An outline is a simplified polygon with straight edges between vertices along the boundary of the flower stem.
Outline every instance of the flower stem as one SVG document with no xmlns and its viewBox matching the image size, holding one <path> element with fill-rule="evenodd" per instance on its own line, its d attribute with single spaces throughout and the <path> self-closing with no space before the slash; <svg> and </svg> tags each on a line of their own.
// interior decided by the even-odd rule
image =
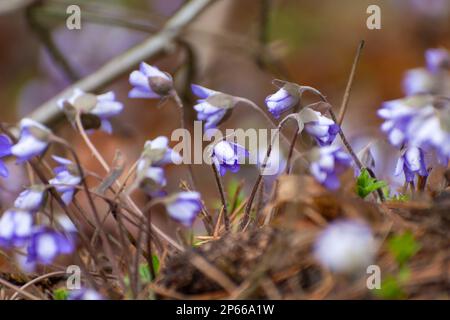
<svg viewBox="0 0 450 320">
<path fill-rule="evenodd" d="M 223 208 L 223 213 L 225 228 L 226 231 L 229 231 L 230 227 L 230 222 L 228 214 L 227 203 L 226 196 L 221 178 L 216 166 L 213 162 L 211 166 L 213 170 L 216 182 L 220 195 Z"/>
</svg>

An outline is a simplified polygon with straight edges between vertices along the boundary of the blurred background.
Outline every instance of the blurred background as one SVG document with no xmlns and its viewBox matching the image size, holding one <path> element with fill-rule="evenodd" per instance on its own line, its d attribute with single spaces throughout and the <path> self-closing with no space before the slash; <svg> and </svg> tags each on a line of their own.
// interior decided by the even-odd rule
<svg viewBox="0 0 450 320">
<path fill-rule="evenodd" d="M 217 0 L 204 10 L 183 32 L 178 42 L 167 47 L 164 53 L 148 62 L 174 75 L 178 89 L 190 111 L 187 116 L 194 121 L 195 113 L 191 110 L 196 100 L 189 91 L 189 84 L 193 82 L 221 91 L 251 99 L 264 109 L 264 98 L 276 90 L 270 83 L 275 77 L 318 88 L 336 108 L 340 105 L 356 49 L 360 40 L 365 39 L 365 46 L 358 67 L 347 114 L 343 126 L 350 141 L 359 150 L 373 137 L 382 137 L 378 131 L 379 121 L 375 112 L 382 102 L 403 96 L 402 79 L 406 70 L 424 65 L 424 50 L 433 47 L 450 48 L 450 0 L 357 0 L 271 0 Z M 0 121 L 14 123 L 37 108 L 43 103 L 77 80 L 90 74 L 112 58 L 143 41 L 159 30 L 170 17 L 189 1 L 179 0 L 69 0 L 18 1 L 28 6 L 15 8 L 15 0 L 0 0 Z M 179 124 L 177 108 L 170 102 L 158 106 L 158 101 L 128 99 L 127 94 L 130 89 L 127 73 L 101 91 L 114 90 L 125 106 L 124 112 L 113 120 L 114 132 L 112 136 L 99 132 L 92 135 L 92 139 L 106 159 L 112 160 L 115 150 L 121 149 L 130 164 L 138 157 L 145 140 L 161 135 L 169 135 Z M 265 127 L 266 123 L 261 116 L 244 107 L 239 107 L 226 124 L 227 128 Z M 91 170 L 101 170 L 67 122 L 63 121 L 53 129 L 75 144 L 82 154 L 83 160 Z M 24 184 L 25 175 L 19 167 L 10 165 L 17 179 L 9 179 L 8 186 L 2 185 L 2 206 L 6 206 L 16 195 Z M 209 168 L 196 166 L 195 171 L 202 193 L 217 198 Z M 82 15 L 82 30 L 68 30 L 65 25 L 67 5 L 79 4 Z M 374 3 L 381 8 L 381 30 L 369 30 L 366 25 L 366 8 Z M 173 167 L 168 171 L 169 189 L 177 189 L 180 177 L 187 177 L 185 168 Z M 382 179 L 392 176 L 392 158 L 385 168 L 378 168 Z M 243 176 L 253 180 L 257 171 L 248 169 Z M 64 58 L 57 59 L 48 51 L 50 46 Z M 388 154 L 390 150 L 381 148 L 381 154 Z"/>
</svg>

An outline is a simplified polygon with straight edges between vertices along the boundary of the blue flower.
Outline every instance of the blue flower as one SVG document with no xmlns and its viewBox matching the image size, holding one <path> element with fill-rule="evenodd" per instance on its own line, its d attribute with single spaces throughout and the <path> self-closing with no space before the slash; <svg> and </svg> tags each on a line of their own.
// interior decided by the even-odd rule
<svg viewBox="0 0 450 320">
<path fill-rule="evenodd" d="M 431 93 L 435 93 L 437 85 L 436 80 L 433 74 L 432 74 L 427 70 L 423 68 L 412 69 L 407 71 L 404 76 L 402 86 L 403 84 L 403 90 L 406 96 L 410 96 L 420 94 Z"/>
<path fill-rule="evenodd" d="M 278 91 L 273 94 L 266 97 L 265 102 L 267 106 L 268 110 L 275 118 L 279 118 L 282 113 L 292 108 L 298 104 L 300 99 L 300 94 L 294 94 L 284 88 L 280 88 Z"/>
<path fill-rule="evenodd" d="M 110 122 L 108 119 L 116 115 L 120 114 L 123 109 L 123 104 L 117 101 L 116 100 L 114 92 L 111 91 L 101 95 L 96 96 L 96 95 L 86 93 L 79 89 L 75 89 L 71 97 L 66 100 L 62 99 L 57 102 L 60 109 L 64 110 L 67 106 L 71 106 L 81 113 L 81 118 L 83 125 L 87 125 L 87 129 L 95 129 L 99 128 L 108 133 L 112 133 L 112 127 Z M 95 120 L 88 121 L 88 116 L 95 117 Z"/>
<path fill-rule="evenodd" d="M 177 164 L 181 163 L 182 159 L 179 153 L 176 152 L 168 146 L 168 138 L 163 136 L 159 136 L 153 140 L 147 140 L 144 145 L 144 149 L 143 153 L 141 157 L 144 158 L 150 159 L 151 166 L 161 166 L 172 163 Z"/>
<path fill-rule="evenodd" d="M 397 165 L 395 171 L 395 175 L 399 175 L 404 172 L 406 182 L 413 182 L 416 174 L 423 177 L 428 176 L 428 173 L 426 165 L 423 151 L 419 148 L 415 147 L 408 147 L 403 151 L 401 156 L 398 160 Z"/>
<path fill-rule="evenodd" d="M 316 148 L 313 152 L 313 160 L 310 165 L 310 171 L 317 181 L 330 190 L 335 190 L 339 188 L 340 184 L 338 176 L 346 170 L 350 165 L 352 160 L 349 155 L 336 146 L 326 146 L 324 147 Z"/>
<path fill-rule="evenodd" d="M 18 247 L 24 245 L 30 237 L 32 232 L 33 220 L 33 216 L 30 212 L 17 209 L 8 209 L 3 215 L 0 220 L 0 246 L 5 247 L 12 247 L 10 246 Z"/>
<path fill-rule="evenodd" d="M 198 97 L 197 104 L 193 107 L 197 112 L 197 119 L 201 121 L 205 121 L 205 130 L 216 128 L 229 114 L 230 109 L 234 106 L 234 102 L 231 96 L 198 85 L 192 84 L 191 86 L 192 92 Z"/>
<path fill-rule="evenodd" d="M 137 167 L 137 178 L 139 182 L 139 187 L 151 196 L 154 197 L 159 197 L 165 195 L 165 192 L 161 190 L 166 186 L 167 182 L 165 177 L 163 168 L 159 167 L 155 167 L 149 166 L 145 160 L 139 160 Z"/>
<path fill-rule="evenodd" d="M 20 209 L 27 211 L 33 212 L 38 211 L 43 202 L 45 193 L 45 187 L 42 185 L 34 185 L 22 191 L 16 199 L 14 203 L 14 207 Z"/>
<path fill-rule="evenodd" d="M 172 78 L 168 74 L 161 71 L 156 67 L 148 65 L 144 61 L 140 65 L 140 70 L 134 71 L 130 74 L 129 80 L 130 84 L 134 87 L 129 93 L 129 98 L 161 98 L 165 97 L 169 95 L 173 89 L 173 82 Z"/>
<path fill-rule="evenodd" d="M 314 137 L 317 142 L 320 146 L 324 146 L 329 145 L 333 142 L 336 136 L 340 130 L 339 126 L 332 120 L 324 116 L 320 112 L 312 111 L 317 115 L 320 120 L 309 122 L 305 124 L 305 129 L 307 133 Z"/>
<path fill-rule="evenodd" d="M 71 291 L 68 297 L 68 300 L 102 300 L 104 299 L 99 293 L 92 289 L 88 288 L 84 288 L 77 290 Z"/>
<path fill-rule="evenodd" d="M 436 73 L 444 69 L 446 69 L 450 68 L 450 57 L 449 53 L 446 49 L 440 48 L 434 48 L 426 50 L 425 55 L 426 62 L 427 68 L 430 72 L 435 73 Z"/>
<path fill-rule="evenodd" d="M 363 271 L 372 263 L 375 257 L 377 246 L 374 236 L 369 226 L 364 223 L 354 220 L 340 220 L 334 222 L 327 226 L 325 230 L 319 235 L 314 244 L 314 255 L 321 264 L 332 271 L 340 273 L 355 273 Z"/>
<path fill-rule="evenodd" d="M 243 147 L 236 143 L 225 141 L 221 141 L 214 145 L 212 153 L 212 160 L 217 169 L 222 177 L 226 172 L 228 170 L 234 173 L 240 170 L 240 165 L 249 154 L 247 150 Z"/>
<path fill-rule="evenodd" d="M 8 177 L 9 173 L 8 169 L 4 163 L 1 159 L 4 157 L 11 155 L 11 151 L 12 143 L 9 137 L 3 134 L 0 134 L 0 176 L 5 178 Z"/>
<path fill-rule="evenodd" d="M 11 147 L 11 153 L 18 158 L 19 163 L 28 160 L 35 156 L 41 155 L 47 148 L 49 143 L 49 136 L 51 135 L 51 131 L 43 125 L 33 120 L 28 118 L 23 118 L 20 123 L 20 137 L 17 143 Z"/>
<path fill-rule="evenodd" d="M 77 169 L 73 162 L 67 159 L 56 156 L 52 156 L 53 159 L 61 165 L 55 168 L 54 167 L 55 178 L 49 180 L 50 185 L 54 186 L 57 191 L 61 194 L 61 197 L 65 204 L 69 204 L 72 200 L 77 186 L 81 181 L 81 178 Z"/>
<path fill-rule="evenodd" d="M 181 192 L 170 196 L 166 199 L 165 203 L 166 209 L 169 215 L 174 219 L 178 221 L 184 225 L 188 227 L 192 226 L 195 219 L 202 208 L 200 193 L 196 192 Z"/>
<path fill-rule="evenodd" d="M 48 265 L 52 263 L 58 256 L 72 253 L 75 249 L 75 245 L 72 239 L 61 233 L 52 230 L 46 227 L 38 227 L 33 230 L 28 247 L 27 246 L 28 257 L 27 261 Z"/>
</svg>

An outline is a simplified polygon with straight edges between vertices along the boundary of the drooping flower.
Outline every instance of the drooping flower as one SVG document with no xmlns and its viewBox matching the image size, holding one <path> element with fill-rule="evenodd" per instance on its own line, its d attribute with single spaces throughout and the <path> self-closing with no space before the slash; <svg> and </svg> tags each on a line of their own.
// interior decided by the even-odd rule
<svg viewBox="0 0 450 320">
<path fill-rule="evenodd" d="M 428 176 L 427 168 L 425 163 L 425 159 L 423 151 L 419 148 L 415 147 L 407 147 L 402 153 L 398 161 L 396 166 L 395 175 L 399 175 L 404 172 L 406 182 L 413 182 L 416 174 L 423 177 Z"/>
<path fill-rule="evenodd" d="M 71 291 L 68 297 L 68 300 L 103 300 L 103 298 L 99 293 L 92 289 L 88 288 L 82 288 L 84 289 L 75 290 Z"/>
<path fill-rule="evenodd" d="M 324 146 L 329 145 L 333 142 L 340 129 L 338 125 L 332 120 L 324 116 L 320 112 L 312 110 L 318 116 L 319 120 L 306 123 L 305 125 L 305 129 L 307 133 L 314 137 L 317 142 L 320 146 Z"/>
<path fill-rule="evenodd" d="M 240 166 L 249 154 L 247 150 L 239 144 L 222 140 L 214 145 L 211 156 L 213 163 L 222 177 L 225 174 L 227 170 L 234 173 L 240 170 Z"/>
<path fill-rule="evenodd" d="M 9 173 L 7 168 L 2 159 L 4 157 L 11 155 L 11 151 L 12 143 L 9 137 L 3 134 L 0 134 L 0 176 L 5 178 L 8 177 Z"/>
<path fill-rule="evenodd" d="M 144 145 L 144 150 L 140 158 L 146 159 L 150 162 L 151 166 L 161 166 L 172 163 L 176 164 L 180 163 L 182 159 L 179 153 L 176 152 L 168 146 L 168 138 L 163 136 L 159 136 L 153 140 L 147 140 Z"/>
<path fill-rule="evenodd" d="M 340 185 L 339 179 L 339 175 L 345 171 L 351 165 L 351 157 L 337 146 L 323 146 L 325 147 L 316 148 L 312 153 L 312 161 L 310 165 L 310 171 L 317 181 L 329 189 L 334 190 L 338 189 Z"/>
<path fill-rule="evenodd" d="M 404 92 L 406 96 L 410 96 L 420 94 L 437 93 L 437 84 L 434 75 L 427 70 L 423 68 L 412 69 L 407 71 L 404 76 L 402 84 L 403 88 L 403 92 Z"/>
<path fill-rule="evenodd" d="M 67 159 L 61 157 L 55 156 L 51 156 L 60 166 L 54 168 L 55 177 L 48 182 L 60 193 L 61 197 L 65 204 L 69 204 L 72 200 L 77 186 L 81 181 L 80 173 L 79 173 L 77 168 L 73 162 Z"/>
<path fill-rule="evenodd" d="M 19 163 L 28 160 L 35 156 L 41 155 L 45 151 L 48 146 L 51 133 L 50 129 L 41 124 L 40 123 L 28 118 L 25 118 L 20 121 L 20 136 L 19 140 L 16 144 L 11 147 L 11 153 L 18 158 Z"/>
<path fill-rule="evenodd" d="M 111 91 L 98 96 L 84 92 L 77 88 L 68 99 L 62 99 L 58 101 L 58 107 L 70 115 L 71 111 L 80 112 L 82 124 L 85 129 L 100 129 L 108 133 L 112 133 L 112 127 L 110 122 L 108 119 L 120 113 L 123 109 L 123 104 L 117 101 L 116 100 L 114 92 Z"/>
<path fill-rule="evenodd" d="M 343 273 L 350 273 L 363 271 L 373 262 L 376 251 L 376 242 L 369 226 L 362 222 L 351 220 L 340 220 L 332 223 L 319 235 L 315 242 L 314 249 L 314 254 L 317 260 L 325 267 L 334 272 Z"/>
<path fill-rule="evenodd" d="M 0 219 L 0 246 L 4 247 L 8 247 L 15 246 L 15 247 L 24 245 L 26 241 L 30 238 L 32 231 L 33 220 L 33 216 L 30 212 L 17 209 L 9 209 L 4 213 Z"/>
<path fill-rule="evenodd" d="M 153 197 L 157 197 L 165 195 L 165 192 L 161 190 L 166 186 L 167 182 L 165 177 L 163 168 L 159 167 L 146 166 L 146 160 L 140 160 L 137 166 L 137 178 L 139 187 L 148 194 Z"/>
<path fill-rule="evenodd" d="M 165 199 L 165 203 L 166 209 L 169 215 L 174 219 L 178 221 L 184 225 L 188 227 L 192 225 L 195 219 L 202 208 L 201 197 L 199 192 L 190 192 L 180 192 L 172 195 Z"/>
<path fill-rule="evenodd" d="M 27 211 L 33 212 L 39 210 L 39 209 L 43 202 L 45 194 L 45 186 L 41 185 L 34 185 L 21 192 L 14 202 L 14 207 L 20 209 Z"/>
<path fill-rule="evenodd" d="M 295 93 L 295 91 L 289 90 L 283 87 L 273 94 L 266 97 L 265 102 L 269 112 L 276 118 L 279 118 L 281 114 L 287 111 L 295 106 L 299 103 L 300 99 L 300 95 Z"/>
<path fill-rule="evenodd" d="M 210 129 L 215 128 L 227 118 L 230 114 L 231 110 L 236 103 L 232 96 L 197 85 L 193 84 L 191 86 L 192 92 L 198 97 L 197 104 L 193 107 L 197 112 L 197 119 L 201 121 L 205 121 L 204 126 L 206 130 Z"/>
<path fill-rule="evenodd" d="M 28 262 L 34 262 L 46 265 L 51 264 L 58 256 L 73 253 L 75 246 L 72 239 L 61 233 L 52 230 L 46 227 L 36 227 L 33 231 L 30 240 L 30 242 L 27 248 L 28 252 Z"/>
<path fill-rule="evenodd" d="M 130 74 L 129 81 L 133 88 L 129 93 L 129 98 L 161 98 L 166 97 L 170 95 L 173 88 L 173 81 L 170 75 L 164 72 L 160 71 L 157 67 L 151 66 L 143 62 L 140 65 L 140 69 L 134 71 Z"/>
<path fill-rule="evenodd" d="M 436 73 L 444 69 L 446 69 L 450 68 L 450 56 L 449 52 L 445 49 L 441 48 L 434 48 L 426 50 L 425 54 L 426 64 L 429 71 L 433 73 Z"/>
</svg>

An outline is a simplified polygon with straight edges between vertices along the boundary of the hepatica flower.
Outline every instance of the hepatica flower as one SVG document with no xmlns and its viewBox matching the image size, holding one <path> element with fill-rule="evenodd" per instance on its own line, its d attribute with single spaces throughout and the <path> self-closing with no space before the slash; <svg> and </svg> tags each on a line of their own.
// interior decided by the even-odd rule
<svg viewBox="0 0 450 320">
<path fill-rule="evenodd" d="M 45 227 L 38 227 L 33 231 L 28 248 L 28 262 L 34 262 L 46 265 L 51 264 L 58 256 L 72 253 L 75 247 L 72 239 L 61 233 L 57 232 Z"/>
<path fill-rule="evenodd" d="M 425 57 L 427 68 L 430 72 L 435 73 L 436 73 L 444 69 L 446 69 L 450 68 L 450 56 L 449 52 L 445 49 L 441 48 L 431 48 L 433 49 L 428 49 L 425 53 Z"/>
<path fill-rule="evenodd" d="M 329 145 L 333 142 L 340 129 L 338 125 L 332 120 L 324 116 L 319 112 L 312 110 L 318 117 L 318 121 L 309 122 L 305 124 L 305 129 L 307 133 L 314 137 L 317 142 L 320 146 L 324 146 Z"/>
<path fill-rule="evenodd" d="M 9 172 L 6 166 L 2 160 L 2 158 L 11 155 L 11 148 L 12 144 L 11 141 L 8 136 L 4 135 L 5 134 L 0 134 L 0 176 L 5 178 L 8 177 Z"/>
<path fill-rule="evenodd" d="M 145 142 L 144 146 L 144 150 L 141 157 L 149 160 L 152 166 L 161 166 L 172 163 L 179 164 L 182 160 L 180 154 L 176 152 L 168 146 L 168 138 L 163 136 L 159 136 L 153 140 L 149 140 Z"/>
<path fill-rule="evenodd" d="M 423 151 L 419 148 L 415 147 L 408 147 L 402 153 L 401 157 L 399 158 L 396 166 L 395 175 L 399 175 L 404 172 L 406 182 L 413 182 L 416 174 L 423 177 L 428 176 L 428 173 L 426 165 Z"/>
<path fill-rule="evenodd" d="M 319 235 L 314 244 L 314 254 L 317 260 L 325 267 L 335 272 L 342 273 L 350 273 L 363 271 L 373 262 L 376 251 L 376 243 L 371 230 L 367 225 L 359 221 L 347 220 L 341 220 L 332 223 Z"/>
<path fill-rule="evenodd" d="M 33 212 L 39 210 L 39 209 L 43 202 L 45 194 L 45 186 L 41 185 L 34 185 L 21 192 L 14 202 L 14 207 L 20 209 L 27 211 Z"/>
<path fill-rule="evenodd" d="M 214 145 L 211 156 L 213 163 L 222 177 L 225 174 L 227 170 L 234 173 L 240 170 L 240 164 L 244 162 L 246 157 L 250 156 L 249 155 L 248 151 L 240 145 L 236 143 L 225 141 L 221 141 Z"/>
<path fill-rule="evenodd" d="M 170 95 L 173 89 L 173 81 L 170 75 L 164 72 L 160 71 L 157 67 L 151 66 L 142 61 L 139 70 L 134 71 L 130 74 L 129 81 L 133 88 L 129 93 L 129 98 L 162 98 L 166 97 Z"/>
<path fill-rule="evenodd" d="M 88 93 L 86 93 L 79 89 L 75 89 L 71 97 L 67 99 L 62 99 L 58 101 L 58 107 L 71 117 L 71 113 L 81 112 L 80 113 L 81 120 L 84 128 L 89 130 L 92 129 L 100 129 L 108 133 L 112 133 L 112 127 L 110 122 L 108 119 L 120 113 L 123 109 L 123 104 L 117 101 L 116 102 L 115 94 L 111 91 L 98 96 Z"/>
<path fill-rule="evenodd" d="M 327 188 L 331 190 L 335 190 L 339 188 L 340 184 L 339 179 L 339 175 L 345 171 L 350 165 L 352 160 L 349 155 L 336 146 L 324 146 L 326 147 L 316 148 L 312 153 L 312 161 L 310 165 L 310 171 L 317 181 L 319 182 Z"/>
<path fill-rule="evenodd" d="M 54 169 L 55 177 L 48 182 L 60 193 L 61 197 L 65 204 L 69 204 L 72 200 L 77 186 L 81 181 L 81 178 L 77 168 L 73 162 L 67 159 L 56 156 L 51 157 L 60 165 Z"/>
<path fill-rule="evenodd" d="M 24 245 L 30 237 L 32 232 L 33 220 L 33 216 L 30 212 L 17 209 L 9 209 L 4 213 L 0 219 L 0 246 L 5 247 L 9 247 L 14 246 L 16 247 Z"/>
<path fill-rule="evenodd" d="M 202 208 L 200 193 L 196 192 L 181 192 L 172 195 L 166 198 L 164 202 L 169 216 L 183 224 L 184 226 L 188 227 L 192 226 L 195 219 Z"/>
<path fill-rule="evenodd" d="M 71 291 L 68 297 L 68 300 L 103 300 L 103 298 L 99 293 L 92 289 L 88 288 L 83 288 L 83 289 Z"/>
<path fill-rule="evenodd" d="M 48 128 L 38 122 L 28 118 L 23 118 L 20 123 L 20 135 L 19 139 L 17 143 L 11 147 L 11 153 L 17 157 L 19 162 L 27 161 L 28 160 L 35 156 L 41 155 L 45 151 L 48 146 L 50 138 L 51 132 Z"/>
<path fill-rule="evenodd" d="M 197 119 L 201 121 L 205 121 L 204 126 L 206 130 L 210 129 L 215 128 L 227 118 L 231 114 L 231 109 L 235 106 L 236 102 L 232 96 L 197 85 L 191 85 L 192 92 L 198 97 L 197 104 L 193 107 L 197 112 Z"/>
<path fill-rule="evenodd" d="M 403 90 L 406 96 L 410 96 L 419 94 L 432 93 L 436 92 L 436 80 L 434 76 L 427 70 L 423 68 L 412 69 L 407 71 L 404 76 L 402 86 L 403 84 Z"/>
<path fill-rule="evenodd" d="M 156 197 L 161 196 L 165 194 L 162 190 L 166 185 L 167 181 L 164 174 L 164 170 L 160 167 L 154 167 L 147 165 L 145 160 L 140 160 L 137 166 L 137 178 L 139 186 L 142 189 L 152 197 Z"/>
</svg>

